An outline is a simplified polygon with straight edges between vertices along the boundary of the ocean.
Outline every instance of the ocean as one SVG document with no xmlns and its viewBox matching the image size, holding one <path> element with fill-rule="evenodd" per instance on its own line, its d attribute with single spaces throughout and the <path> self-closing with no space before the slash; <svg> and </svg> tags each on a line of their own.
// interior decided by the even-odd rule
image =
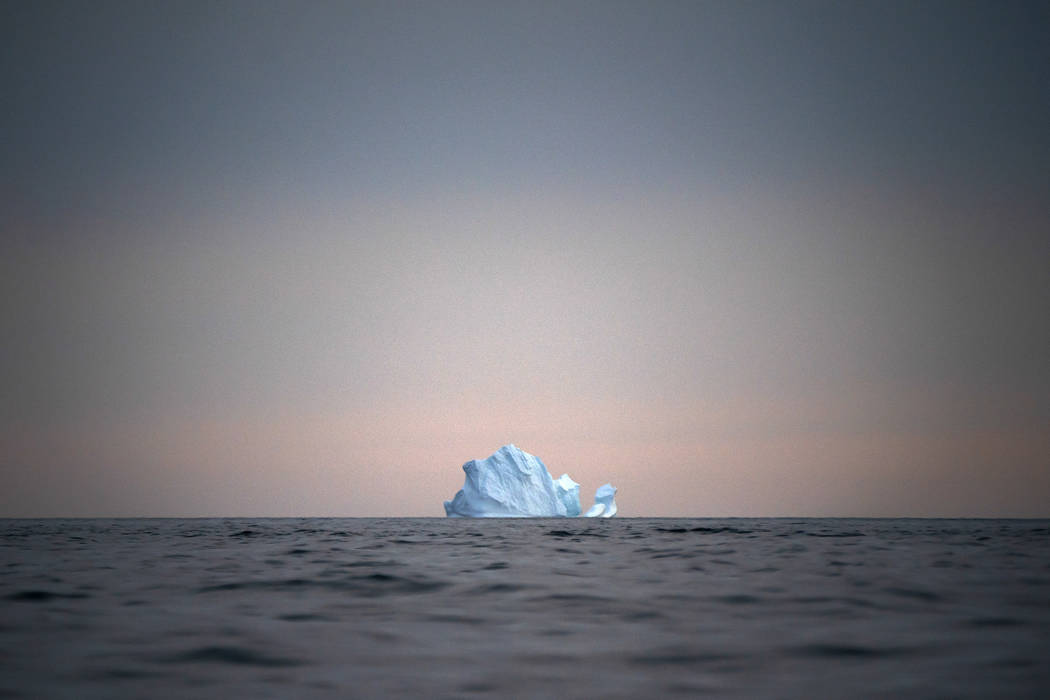
<svg viewBox="0 0 1050 700">
<path fill-rule="evenodd" d="M 1050 682 L 1050 520 L 806 519 L 507 519 L 379 518 L 375 519 L 63 519 L 0 520 L 0 698 L 413 698 L 904 697 L 1049 697 Z"/>
</svg>

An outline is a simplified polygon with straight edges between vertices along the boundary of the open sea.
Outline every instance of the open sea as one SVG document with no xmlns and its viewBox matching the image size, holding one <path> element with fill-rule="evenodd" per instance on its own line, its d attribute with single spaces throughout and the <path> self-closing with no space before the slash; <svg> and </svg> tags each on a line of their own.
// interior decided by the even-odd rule
<svg viewBox="0 0 1050 700">
<path fill-rule="evenodd" d="M 1050 697 L 1050 520 L 803 519 L 87 519 L 0 520 L 0 698 L 160 698 L 497 697 L 501 698 L 814 697 Z"/>
</svg>

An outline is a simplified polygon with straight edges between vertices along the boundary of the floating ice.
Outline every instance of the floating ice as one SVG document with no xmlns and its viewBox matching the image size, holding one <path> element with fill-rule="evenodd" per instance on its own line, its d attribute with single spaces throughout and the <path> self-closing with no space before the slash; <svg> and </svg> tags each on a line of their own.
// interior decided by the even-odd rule
<svg viewBox="0 0 1050 700">
<path fill-rule="evenodd" d="M 540 459 L 512 445 L 505 445 L 486 459 L 469 461 L 462 466 L 466 476 L 464 485 L 451 501 L 444 502 L 447 517 L 575 517 L 580 515 L 579 485 L 566 474 L 555 481 Z M 599 488 L 595 498 L 596 503 L 587 514 L 610 517 L 617 512 L 613 497 L 617 489 L 608 484 Z"/>
<path fill-rule="evenodd" d="M 610 484 L 605 484 L 597 489 L 595 496 L 595 504 L 586 512 L 585 517 L 613 517 L 617 511 L 617 506 L 614 499 L 617 489 Z"/>
<path fill-rule="evenodd" d="M 542 461 L 512 445 L 506 445 L 485 460 L 472 460 L 462 465 L 466 476 L 464 486 L 450 502 L 445 502 L 446 514 L 451 517 L 554 517 L 567 515 L 567 510 L 555 487 L 554 482 Z"/>
</svg>

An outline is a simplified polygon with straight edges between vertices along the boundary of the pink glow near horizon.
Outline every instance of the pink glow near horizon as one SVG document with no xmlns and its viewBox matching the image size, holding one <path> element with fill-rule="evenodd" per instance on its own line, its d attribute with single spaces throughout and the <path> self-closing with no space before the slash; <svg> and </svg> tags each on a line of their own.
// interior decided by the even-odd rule
<svg viewBox="0 0 1050 700">
<path fill-rule="evenodd" d="M 130 14 L 118 4 L 15 3 L 1 71 L 5 93 L 0 189 L 0 515 L 435 515 L 462 484 L 461 464 L 512 442 L 580 482 L 585 504 L 600 483 L 613 482 L 622 515 L 1050 516 L 1050 235 L 1048 48 L 1030 3 L 982 4 L 952 13 L 926 3 L 417 3 L 266 4 L 155 3 Z"/>
</svg>

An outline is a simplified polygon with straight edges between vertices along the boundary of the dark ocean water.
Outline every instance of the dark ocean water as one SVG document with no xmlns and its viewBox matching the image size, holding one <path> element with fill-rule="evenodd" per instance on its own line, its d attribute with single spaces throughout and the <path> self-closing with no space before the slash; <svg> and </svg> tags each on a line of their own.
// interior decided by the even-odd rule
<svg viewBox="0 0 1050 700">
<path fill-rule="evenodd" d="M 0 520 L 0 697 L 61 698 L 465 697 L 614 698 L 722 696 L 775 697 L 1049 697 L 1050 689 L 1050 520 L 638 519 L 546 520 L 346 519 Z"/>
</svg>

